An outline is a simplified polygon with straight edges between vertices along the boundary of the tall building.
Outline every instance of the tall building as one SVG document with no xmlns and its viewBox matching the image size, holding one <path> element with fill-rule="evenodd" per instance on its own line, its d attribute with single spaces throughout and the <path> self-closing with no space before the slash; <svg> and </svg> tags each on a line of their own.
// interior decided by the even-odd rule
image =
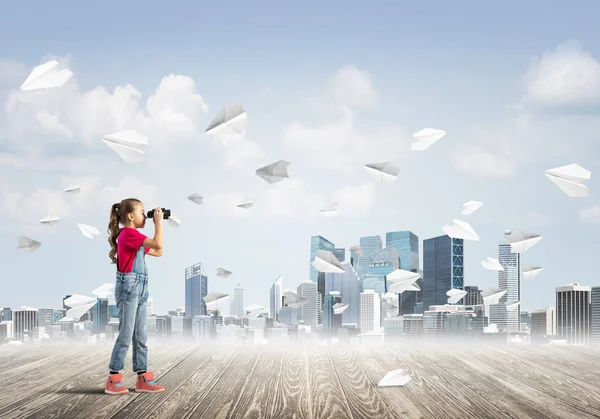
<svg viewBox="0 0 600 419">
<path fill-rule="evenodd" d="M 96 305 L 93 306 L 91 310 L 93 325 L 94 323 L 94 330 L 98 333 L 104 331 L 109 322 L 109 309 L 108 298 L 98 298 Z"/>
<path fill-rule="evenodd" d="M 35 327 L 37 327 L 37 321 L 38 309 L 34 308 L 24 307 L 21 308 L 13 311 L 13 319 L 14 339 L 19 340 L 23 340 L 27 334 L 33 334 Z"/>
<path fill-rule="evenodd" d="M 423 310 L 428 311 L 430 306 L 446 304 L 448 299 L 446 292 L 453 288 L 460 289 L 464 289 L 464 258 L 463 239 L 452 238 L 446 235 L 423 240 L 423 285 L 422 290 Z M 457 304 L 463 304 L 461 299 Z"/>
<path fill-rule="evenodd" d="M 186 317 L 193 318 L 196 316 L 205 316 L 207 313 L 206 305 L 203 298 L 207 295 L 208 291 L 207 277 L 205 272 L 201 263 L 198 263 L 185 269 L 185 309 Z"/>
<path fill-rule="evenodd" d="M 279 322 L 283 324 L 294 326 L 298 324 L 298 308 L 285 306 L 280 309 L 279 314 Z"/>
<path fill-rule="evenodd" d="M 591 287 L 587 286 L 582 286 L 578 283 L 570 283 L 565 286 L 556 288 L 556 309 L 557 331 L 557 337 L 564 339 L 571 344 L 589 344 L 590 340 L 590 301 Z"/>
<path fill-rule="evenodd" d="M 361 237 L 359 241 L 359 245 L 363 252 L 363 254 L 358 256 L 357 261 L 359 262 L 354 267 L 359 276 L 362 281 L 364 277 L 368 272 L 370 261 L 370 256 L 375 253 L 383 249 L 383 244 L 380 236 L 379 235 L 375 236 L 369 236 Z"/>
<path fill-rule="evenodd" d="M 556 311 L 554 307 L 548 307 L 543 309 L 535 310 L 531 311 L 531 335 L 532 341 L 543 337 L 556 335 Z"/>
<path fill-rule="evenodd" d="M 333 251 L 335 247 L 333 243 L 321 236 L 311 236 L 310 257 L 310 281 L 317 283 L 317 290 L 320 295 L 321 302 L 323 299 L 324 291 L 325 273 L 320 272 L 311 265 L 317 255 L 319 250 Z"/>
<path fill-rule="evenodd" d="M 0 322 L 4 321 L 8 321 L 12 320 L 12 310 L 8 307 L 3 307 L 0 311 Z"/>
<path fill-rule="evenodd" d="M 344 263 L 342 266 L 345 272 L 343 274 L 339 273 L 326 273 L 326 281 L 325 292 L 338 291 L 342 298 L 342 303 L 348 304 L 348 308 L 342 313 L 342 322 L 345 324 L 359 324 L 360 306 L 360 294 L 363 290 L 362 283 L 359 278 L 358 274 L 353 266 L 349 263 Z"/>
<path fill-rule="evenodd" d="M 335 304 L 342 303 L 342 298 L 340 292 L 336 291 L 332 291 L 327 293 L 325 297 L 323 309 L 323 330 L 332 333 L 335 331 L 335 327 L 334 316 L 335 316 L 333 307 Z M 341 317 L 341 315 L 338 316 Z"/>
<path fill-rule="evenodd" d="M 270 304 L 269 317 L 275 321 L 279 322 L 279 312 L 282 305 L 283 279 L 283 275 L 280 275 L 277 279 L 273 284 L 270 290 Z"/>
<path fill-rule="evenodd" d="M 600 345 L 600 286 L 595 286 L 591 288 L 591 318 L 590 343 L 596 345 Z"/>
<path fill-rule="evenodd" d="M 420 263 L 419 252 L 419 237 L 410 231 L 386 232 L 386 247 L 395 247 L 399 258 L 400 269 L 413 272 L 418 272 Z M 406 292 L 398 295 L 399 301 L 399 306 L 398 315 L 414 313 L 415 305 L 422 299 L 422 291 L 416 292 Z M 419 278 L 417 285 L 422 289 L 422 280 Z"/>
<path fill-rule="evenodd" d="M 147 302 L 147 316 L 149 317 L 153 315 L 154 314 L 153 309 L 153 297 L 149 296 Z"/>
<path fill-rule="evenodd" d="M 481 295 L 481 290 L 479 290 L 478 286 L 465 286 L 464 289 L 467 293 L 464 298 L 464 305 L 467 306 L 483 305 L 483 298 Z"/>
<path fill-rule="evenodd" d="M 511 245 L 506 240 L 499 244 L 498 260 L 504 271 L 498 271 L 498 287 L 507 291 L 500 300 L 498 304 L 490 306 L 490 323 L 496 323 L 499 330 L 512 331 L 520 331 L 521 308 L 519 304 L 516 308 L 508 310 L 505 305 L 507 301 L 516 300 L 520 301 L 521 270 L 520 253 L 511 253 Z M 507 238 L 511 233 L 509 229 L 504 233 Z"/>
<path fill-rule="evenodd" d="M 363 289 L 372 289 L 381 296 L 386 293 L 389 285 L 386 276 L 400 267 L 398 255 L 396 249 L 393 247 L 387 247 L 372 254 L 369 258 L 369 266 L 366 275 L 362 277 Z"/>
<path fill-rule="evenodd" d="M 381 314 L 380 316 L 380 298 L 374 290 L 370 289 L 365 289 L 360 295 L 360 333 L 363 334 L 369 332 L 378 332 L 380 329 Z"/>
<path fill-rule="evenodd" d="M 234 297 L 232 303 L 231 315 L 242 318 L 245 315 L 243 301 L 243 289 L 238 281 L 236 286 L 234 289 Z"/>
<path fill-rule="evenodd" d="M 37 327 L 43 327 L 47 330 L 50 330 L 53 324 L 54 320 L 54 309 L 43 308 L 38 309 L 37 322 Z"/>
<path fill-rule="evenodd" d="M 304 324 L 311 327 L 313 331 L 316 329 L 317 323 L 317 299 L 319 298 L 317 290 L 317 284 L 312 281 L 303 281 L 297 288 L 297 293 L 298 295 L 307 299 L 305 304 L 297 309 L 298 322 L 304 322 Z"/>
</svg>

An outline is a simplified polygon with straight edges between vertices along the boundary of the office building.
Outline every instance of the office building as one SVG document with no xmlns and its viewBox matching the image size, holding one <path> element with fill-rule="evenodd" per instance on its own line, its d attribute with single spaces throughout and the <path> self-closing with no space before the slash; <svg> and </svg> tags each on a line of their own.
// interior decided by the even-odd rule
<svg viewBox="0 0 600 419">
<path fill-rule="evenodd" d="M 556 288 L 556 305 L 557 337 L 560 339 L 566 339 L 569 344 L 582 344 L 586 345 L 590 343 L 590 307 L 591 287 L 587 286 L 582 286 L 578 283 L 570 283 L 565 286 Z"/>
<path fill-rule="evenodd" d="M 348 308 L 342 313 L 342 323 L 346 324 L 350 323 L 359 324 L 360 304 L 360 293 L 363 291 L 362 284 L 354 267 L 349 263 L 345 263 L 341 265 L 344 269 L 344 273 L 326 273 L 325 292 L 329 293 L 333 291 L 338 291 L 342 299 L 342 303 L 348 304 Z"/>
<path fill-rule="evenodd" d="M 467 293 L 464 298 L 464 305 L 467 306 L 483 305 L 483 298 L 481 295 L 481 290 L 479 290 L 478 286 L 465 286 L 464 289 Z"/>
<path fill-rule="evenodd" d="M 320 272 L 311 265 L 320 250 L 325 250 L 333 252 L 335 247 L 333 243 L 321 236 L 311 236 L 310 257 L 310 281 L 311 281 L 317 284 L 317 291 L 320 295 L 321 302 L 323 301 L 325 277 L 325 273 Z"/>
<path fill-rule="evenodd" d="M 448 299 L 447 293 L 451 288 L 464 289 L 464 256 L 463 239 L 452 238 L 446 235 L 436 237 L 424 240 L 423 245 L 423 285 L 422 289 L 423 309 L 424 312 L 428 311 L 430 306 L 446 304 Z M 462 300 L 456 304 L 463 304 Z"/>
<path fill-rule="evenodd" d="M 37 325 L 37 321 L 38 309 L 34 308 L 24 307 L 20 307 L 22 308 L 13 311 L 13 317 L 14 339 L 19 340 L 23 340 L 33 335 L 34 330 Z"/>
<path fill-rule="evenodd" d="M 298 323 L 303 322 L 304 325 L 310 326 L 314 331 L 317 326 L 317 300 L 319 299 L 317 289 L 317 283 L 307 280 L 298 285 L 297 290 L 298 295 L 307 299 L 306 303 L 297 309 Z"/>
<path fill-rule="evenodd" d="M 531 329 L 530 334 L 533 341 L 543 338 L 556 335 L 556 311 L 554 307 L 549 307 L 542 309 L 531 311 Z"/>
<path fill-rule="evenodd" d="M 298 325 L 298 309 L 294 307 L 290 307 L 284 306 L 279 311 L 279 322 L 286 325 L 293 326 Z"/>
<path fill-rule="evenodd" d="M 279 312 L 282 306 L 283 279 L 283 275 L 280 275 L 271 287 L 270 290 L 270 302 L 269 317 L 275 321 L 279 322 Z"/>
<path fill-rule="evenodd" d="M 336 329 L 336 323 L 340 323 L 337 328 L 341 328 L 342 318 L 342 314 L 335 315 L 333 306 L 336 304 L 342 303 L 342 297 L 339 291 L 330 291 L 325 297 L 325 303 L 323 307 L 323 330 L 330 334 L 334 334 Z M 337 322 L 334 320 L 338 320 Z"/>
<path fill-rule="evenodd" d="M 590 319 L 591 323 L 590 338 L 590 343 L 594 345 L 600 345 L 600 286 L 595 286 L 591 288 L 591 305 L 590 309 L 591 313 Z"/>
<path fill-rule="evenodd" d="M 386 276 L 400 267 L 398 255 L 394 246 L 391 247 L 387 247 L 372 254 L 369 258 L 369 266 L 367 272 L 362 279 L 363 289 L 372 289 L 381 296 L 386 293 L 389 285 Z"/>
<path fill-rule="evenodd" d="M 45 330 L 50 330 L 54 322 L 54 309 L 43 308 L 38 309 L 37 322 L 37 326 L 45 328 Z"/>
<path fill-rule="evenodd" d="M 365 289 L 360 295 L 360 333 L 363 334 L 370 332 L 380 332 L 380 321 L 381 317 L 380 310 L 380 297 L 373 289 Z"/>
<path fill-rule="evenodd" d="M 417 235 L 410 231 L 397 231 L 386 233 L 386 247 L 395 247 L 399 258 L 400 269 L 413 272 L 418 272 L 420 263 L 419 250 L 419 240 Z M 398 315 L 409 314 L 414 314 L 415 306 L 422 299 L 422 291 L 416 292 L 406 292 L 399 295 Z M 417 279 L 417 286 L 422 289 L 422 278 Z"/>
<path fill-rule="evenodd" d="M 362 255 L 357 255 L 358 264 L 354 267 L 359 276 L 361 282 L 368 273 L 370 261 L 370 256 L 375 253 L 383 249 L 383 244 L 380 236 L 378 235 L 376 236 L 371 236 L 361 237 L 359 241 L 359 247 L 362 249 L 363 253 Z"/>
<path fill-rule="evenodd" d="M 7 321 L 11 321 L 12 319 L 12 310 L 8 307 L 3 307 L 0 311 L 0 322 Z"/>
<path fill-rule="evenodd" d="M 108 298 L 98 298 L 96 305 L 94 305 L 90 311 L 92 315 L 91 317 L 94 325 L 94 329 L 96 333 L 100 333 L 105 329 L 108 324 L 109 320 L 109 309 Z M 118 312 L 117 315 L 118 318 Z"/>
<path fill-rule="evenodd" d="M 194 318 L 197 316 L 205 316 L 207 313 L 206 305 L 204 299 L 208 292 L 208 286 L 206 274 L 201 263 L 198 263 L 185 269 L 185 309 L 186 317 L 190 318 Z"/>
<path fill-rule="evenodd" d="M 338 261 L 341 263 L 345 262 L 345 248 L 334 248 L 332 251 L 332 252 Z"/>
<path fill-rule="evenodd" d="M 507 291 L 502 297 L 497 305 L 490 305 L 490 323 L 495 323 L 500 331 L 506 331 L 511 332 L 520 331 L 521 310 L 520 305 L 511 309 L 507 309 L 505 305 L 507 301 L 520 301 L 521 270 L 520 253 L 512 253 L 510 243 L 506 240 L 499 244 L 498 260 L 504 271 L 498 271 L 498 287 Z M 508 239 L 512 233 L 508 229 L 504 235 Z"/>
</svg>

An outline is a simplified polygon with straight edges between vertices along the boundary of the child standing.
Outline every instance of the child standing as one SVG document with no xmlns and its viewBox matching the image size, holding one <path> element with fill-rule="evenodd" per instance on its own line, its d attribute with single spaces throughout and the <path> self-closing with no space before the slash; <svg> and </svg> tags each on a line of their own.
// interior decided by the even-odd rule
<svg viewBox="0 0 600 419">
<path fill-rule="evenodd" d="M 133 371 L 137 373 L 136 392 L 163 392 L 164 388 L 155 382 L 152 372 L 147 371 L 147 334 L 146 330 L 148 289 L 148 274 L 145 262 L 145 254 L 157 257 L 162 256 L 162 224 L 163 214 L 161 209 L 157 208 L 154 213 L 155 234 L 153 240 L 137 231 L 145 226 L 146 217 L 143 204 L 138 199 L 128 198 L 112 206 L 108 229 L 111 248 L 109 255 L 112 262 L 117 265 L 116 282 L 114 295 L 118 309 L 119 327 L 118 336 L 113 348 L 109 366 L 110 372 L 106 383 L 105 394 L 128 394 L 129 390 L 122 383 L 124 363 L 128 348 L 132 344 Z M 124 228 L 118 228 L 121 223 Z"/>
</svg>

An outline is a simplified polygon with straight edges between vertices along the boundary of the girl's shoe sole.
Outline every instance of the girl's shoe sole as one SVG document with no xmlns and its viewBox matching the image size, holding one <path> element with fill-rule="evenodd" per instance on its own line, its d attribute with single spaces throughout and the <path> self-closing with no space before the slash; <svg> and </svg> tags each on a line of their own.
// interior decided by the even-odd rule
<svg viewBox="0 0 600 419">
<path fill-rule="evenodd" d="M 111 391 L 107 389 L 105 389 L 105 393 L 107 394 L 114 395 L 125 395 L 130 393 L 128 392 L 117 392 Z"/>
</svg>

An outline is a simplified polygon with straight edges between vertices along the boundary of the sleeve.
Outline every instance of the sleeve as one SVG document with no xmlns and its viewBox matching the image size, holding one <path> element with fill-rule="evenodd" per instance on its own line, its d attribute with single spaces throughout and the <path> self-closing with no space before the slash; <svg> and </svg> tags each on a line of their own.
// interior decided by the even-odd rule
<svg viewBox="0 0 600 419">
<path fill-rule="evenodd" d="M 142 245 L 144 241 L 147 237 L 135 229 L 131 228 L 127 228 L 124 232 L 125 233 L 122 238 L 124 247 L 132 251 L 137 251 Z M 147 253 L 147 249 L 145 252 Z"/>
</svg>

